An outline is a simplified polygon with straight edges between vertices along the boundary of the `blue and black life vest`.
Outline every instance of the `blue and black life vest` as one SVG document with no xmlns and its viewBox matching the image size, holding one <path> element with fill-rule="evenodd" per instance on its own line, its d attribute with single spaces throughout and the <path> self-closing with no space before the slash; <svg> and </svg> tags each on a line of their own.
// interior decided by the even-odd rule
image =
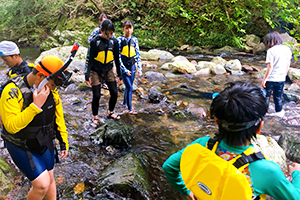
<svg viewBox="0 0 300 200">
<path fill-rule="evenodd" d="M 134 41 L 130 38 L 128 41 L 124 36 L 120 36 L 122 37 L 121 48 L 121 58 L 124 65 L 128 70 L 131 70 L 131 68 L 136 61 L 136 54 L 135 45 Z"/>
<path fill-rule="evenodd" d="M 105 41 L 98 35 L 92 42 L 95 47 L 97 50 L 97 56 L 93 58 L 90 58 L 95 60 L 94 64 L 91 66 L 91 70 L 98 72 L 99 75 L 106 75 L 108 71 L 112 69 L 113 68 L 114 54 L 113 56 L 114 48 L 114 41 L 111 39 L 110 38 L 107 42 Z"/>
<path fill-rule="evenodd" d="M 7 75 L 9 78 L 13 78 L 19 75 L 24 76 L 26 74 L 30 73 L 35 66 L 33 63 L 28 63 L 25 61 L 21 61 L 23 62 L 19 65 L 21 66 L 15 66 L 11 68 L 10 67 L 7 73 Z"/>
</svg>

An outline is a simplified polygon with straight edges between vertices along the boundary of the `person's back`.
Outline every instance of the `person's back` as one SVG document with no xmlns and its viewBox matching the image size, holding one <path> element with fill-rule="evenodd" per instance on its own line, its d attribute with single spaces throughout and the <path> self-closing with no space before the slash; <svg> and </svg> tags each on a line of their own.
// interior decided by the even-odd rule
<svg viewBox="0 0 300 200">
<path fill-rule="evenodd" d="M 254 147 L 250 142 L 260 131 L 263 125 L 263 117 L 267 111 L 267 104 L 260 88 L 247 83 L 232 83 L 214 99 L 211 105 L 211 114 L 218 125 L 219 131 L 216 135 L 216 139 L 220 142 L 217 147 L 216 154 L 225 160 L 230 160 L 241 154 L 250 147 Z M 300 164 L 294 164 L 290 169 L 293 179 L 293 184 L 287 180 L 279 166 L 273 162 L 265 159 L 259 159 L 249 164 L 243 171 L 247 178 L 249 184 L 252 188 L 254 199 L 257 195 L 263 198 L 265 194 L 269 195 L 278 200 L 285 200 L 300 199 Z M 187 195 L 195 199 L 193 192 L 188 189 L 182 179 L 180 169 L 180 162 L 182 158 L 182 154 L 185 149 L 183 149 L 178 152 L 170 156 L 163 165 L 163 169 L 174 188 Z M 198 144 L 206 147 L 209 137 L 203 137 L 196 140 L 189 145 Z"/>
<path fill-rule="evenodd" d="M 279 44 L 277 45 L 276 45 L 267 50 L 268 54 L 267 52 L 268 55 L 272 55 L 272 57 L 268 58 L 268 61 L 273 64 L 273 68 L 270 74 L 267 78 L 267 81 L 274 81 L 276 82 L 281 81 L 285 81 L 287 72 L 287 63 L 289 63 L 291 59 L 292 55 L 292 53 L 289 47 L 283 44 Z"/>
</svg>

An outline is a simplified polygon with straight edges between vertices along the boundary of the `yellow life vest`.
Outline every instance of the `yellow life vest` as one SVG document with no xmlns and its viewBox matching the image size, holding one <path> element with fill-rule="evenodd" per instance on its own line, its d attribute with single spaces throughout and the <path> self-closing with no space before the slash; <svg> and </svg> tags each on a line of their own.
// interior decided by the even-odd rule
<svg viewBox="0 0 300 200">
<path fill-rule="evenodd" d="M 212 145 L 211 150 L 197 143 L 188 146 L 182 154 L 180 164 L 180 169 L 183 181 L 188 189 L 192 191 L 195 196 L 198 200 L 251 200 L 253 195 L 252 190 L 245 176 L 242 172 L 244 168 L 248 166 L 252 162 L 264 158 L 263 154 L 252 147 L 250 147 L 237 157 L 229 161 L 223 159 L 215 154 L 219 142 L 216 142 Z M 255 198 L 256 199 L 263 199 L 261 198 Z"/>
</svg>

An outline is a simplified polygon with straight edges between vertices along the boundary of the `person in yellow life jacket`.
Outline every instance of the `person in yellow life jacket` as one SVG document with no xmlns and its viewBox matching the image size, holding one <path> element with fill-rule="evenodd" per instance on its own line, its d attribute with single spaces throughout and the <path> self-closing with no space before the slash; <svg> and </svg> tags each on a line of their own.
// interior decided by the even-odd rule
<svg viewBox="0 0 300 200">
<path fill-rule="evenodd" d="M 121 83 L 122 78 L 121 77 L 119 58 L 118 44 L 111 37 L 113 36 L 114 28 L 112 21 L 107 19 L 102 22 L 100 30 L 101 34 L 97 36 L 91 41 L 90 46 L 90 51 L 89 58 L 87 58 L 88 63 L 85 70 L 85 80 L 87 85 L 92 86 L 93 99 L 92 100 L 92 112 L 93 116 L 91 126 L 96 128 L 99 124 L 98 120 L 98 116 L 99 102 L 101 94 L 101 85 L 105 83 L 107 84 L 110 93 L 110 97 L 107 118 L 112 119 L 121 119 L 114 111 L 118 96 L 117 85 Z M 117 73 L 119 78 L 117 84 L 116 79 L 113 69 L 113 62 L 115 62 Z"/>
<path fill-rule="evenodd" d="M 127 108 L 130 114 L 137 114 L 137 112 L 132 109 L 132 95 L 133 85 L 135 77 L 136 71 L 138 72 L 138 76 L 142 76 L 142 68 L 140 51 L 138 41 L 136 37 L 132 36 L 133 30 L 133 25 L 131 21 L 129 20 L 125 20 L 122 25 L 122 28 L 124 33 L 125 34 L 118 37 L 120 57 L 120 65 L 122 74 L 122 78 L 125 86 L 125 89 L 123 101 L 123 106 Z"/>
<path fill-rule="evenodd" d="M 43 199 L 52 200 L 56 199 L 56 187 L 54 175 L 55 147 L 53 141 L 56 137 L 60 143 L 61 157 L 66 158 L 69 149 L 68 140 L 68 135 L 63 114 L 62 102 L 56 90 L 56 86 L 65 80 L 58 80 L 60 76 L 50 80 L 41 90 L 39 93 L 34 88 L 39 86 L 40 83 L 51 74 L 59 70 L 65 64 L 62 60 L 55 56 L 46 56 L 41 60 L 31 72 L 23 77 L 19 76 L 12 79 L 5 85 L 2 91 L 0 101 L 0 112 L 2 116 L 3 126 L 1 135 L 11 157 L 15 164 L 31 181 L 32 187 L 27 196 L 27 200 L 39 200 Z"/>
<path fill-rule="evenodd" d="M 27 74 L 34 68 L 34 64 L 32 63 L 28 63 L 21 58 L 19 49 L 17 45 L 14 42 L 10 41 L 3 41 L 1 42 L 0 43 L 0 56 L 3 60 L 5 64 L 9 67 L 9 69 L 7 73 L 8 78 L 12 78 L 17 76 L 19 75 L 23 75 Z"/>
<path fill-rule="evenodd" d="M 251 139 L 256 137 L 260 132 L 263 125 L 263 118 L 267 111 L 266 99 L 261 88 L 246 82 L 233 82 L 228 84 L 224 90 L 217 96 L 213 100 L 210 108 L 212 117 L 216 121 L 219 130 L 213 139 L 209 137 L 200 137 L 183 149 L 172 155 L 164 162 L 163 169 L 169 181 L 174 188 L 191 199 L 211 200 L 246 199 L 264 200 L 267 194 L 277 200 L 300 200 L 300 164 L 294 163 L 289 166 L 290 172 L 293 179 L 291 183 L 286 177 L 283 172 L 277 164 L 264 158 L 260 152 L 248 154 L 249 149 L 254 149 Z M 242 188 L 246 193 L 240 193 Z M 224 175 L 231 175 L 230 179 Z M 230 164 L 227 167 L 224 163 Z"/>
</svg>

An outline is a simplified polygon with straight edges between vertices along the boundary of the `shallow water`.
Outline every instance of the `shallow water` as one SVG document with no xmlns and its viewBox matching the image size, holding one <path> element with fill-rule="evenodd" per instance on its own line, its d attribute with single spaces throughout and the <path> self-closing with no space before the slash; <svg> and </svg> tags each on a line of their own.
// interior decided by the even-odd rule
<svg viewBox="0 0 300 200">
<path fill-rule="evenodd" d="M 176 106 L 176 102 L 193 103 L 203 106 L 207 111 L 209 117 L 209 107 L 212 100 L 203 98 L 196 92 L 179 87 L 184 84 L 196 90 L 204 92 L 220 92 L 224 87 L 225 83 L 232 81 L 249 81 L 259 85 L 261 80 L 255 73 L 240 76 L 226 75 L 195 77 L 187 75 L 178 74 L 176 78 L 170 79 L 163 83 L 158 82 L 152 83 L 145 81 L 142 77 L 136 79 L 138 86 L 147 90 L 153 85 L 159 86 L 168 100 L 157 104 L 153 104 L 144 99 L 139 99 L 135 93 L 133 96 L 133 106 L 139 113 L 136 115 L 128 115 L 122 106 L 123 92 L 120 92 L 115 111 L 122 116 L 117 123 L 130 125 L 133 129 L 133 135 L 134 141 L 131 148 L 112 152 L 108 151 L 105 147 L 95 146 L 90 142 L 89 135 L 93 130 L 89 125 L 91 117 L 91 104 L 92 96 L 90 91 L 84 92 L 79 91 L 68 93 L 61 89 L 59 90 L 64 108 L 65 118 L 69 134 L 70 149 L 68 158 L 63 160 L 56 166 L 55 174 L 59 199 L 129 199 L 127 198 L 121 198 L 116 194 L 109 192 L 97 195 L 93 193 L 93 189 L 97 175 L 107 166 L 116 159 L 130 152 L 134 152 L 135 154 L 144 155 L 141 159 L 147 170 L 151 184 L 151 193 L 152 199 L 184 199 L 184 197 L 174 190 L 167 181 L 161 167 L 164 161 L 173 153 L 181 149 L 191 142 L 199 137 L 207 135 L 211 136 L 217 131 L 217 127 L 213 120 L 207 117 L 201 119 L 187 114 L 183 117 L 173 117 L 172 112 L 180 111 L 184 113 L 183 109 Z M 282 120 L 272 117 L 265 117 L 265 124 L 262 133 L 275 136 L 284 131 L 295 132 L 299 132 L 298 127 L 286 126 L 284 122 L 289 122 L 297 124 L 300 112 L 300 104 L 285 104 L 286 117 Z M 16 185 L 20 187 L 10 193 L 8 198 L 15 199 L 23 199 L 29 188 L 28 180 L 20 178 L 15 181 Z M 107 91 L 104 90 L 100 101 L 99 114 L 101 120 L 104 124 L 109 121 L 106 117 L 107 104 L 108 100 Z M 263 66 L 262 61 L 263 57 L 239 57 L 243 64 L 246 63 L 250 65 Z M 79 183 L 85 183 L 85 189 L 83 193 L 79 194 L 75 194 L 73 188 Z M 189 59 L 206 60 L 211 60 L 210 56 L 200 55 L 188 55 Z M 6 150 L 1 150 L 0 153 L 6 160 L 9 160 Z M 144 69 L 144 73 L 149 70 L 153 71 L 157 71 L 165 74 L 168 71 L 162 71 L 158 68 L 156 69 Z M 270 106 L 270 111 L 274 113 L 274 106 L 272 102 Z M 163 64 L 159 62 L 153 63 L 159 66 Z M 18 177 L 23 177 L 19 172 Z"/>
</svg>

